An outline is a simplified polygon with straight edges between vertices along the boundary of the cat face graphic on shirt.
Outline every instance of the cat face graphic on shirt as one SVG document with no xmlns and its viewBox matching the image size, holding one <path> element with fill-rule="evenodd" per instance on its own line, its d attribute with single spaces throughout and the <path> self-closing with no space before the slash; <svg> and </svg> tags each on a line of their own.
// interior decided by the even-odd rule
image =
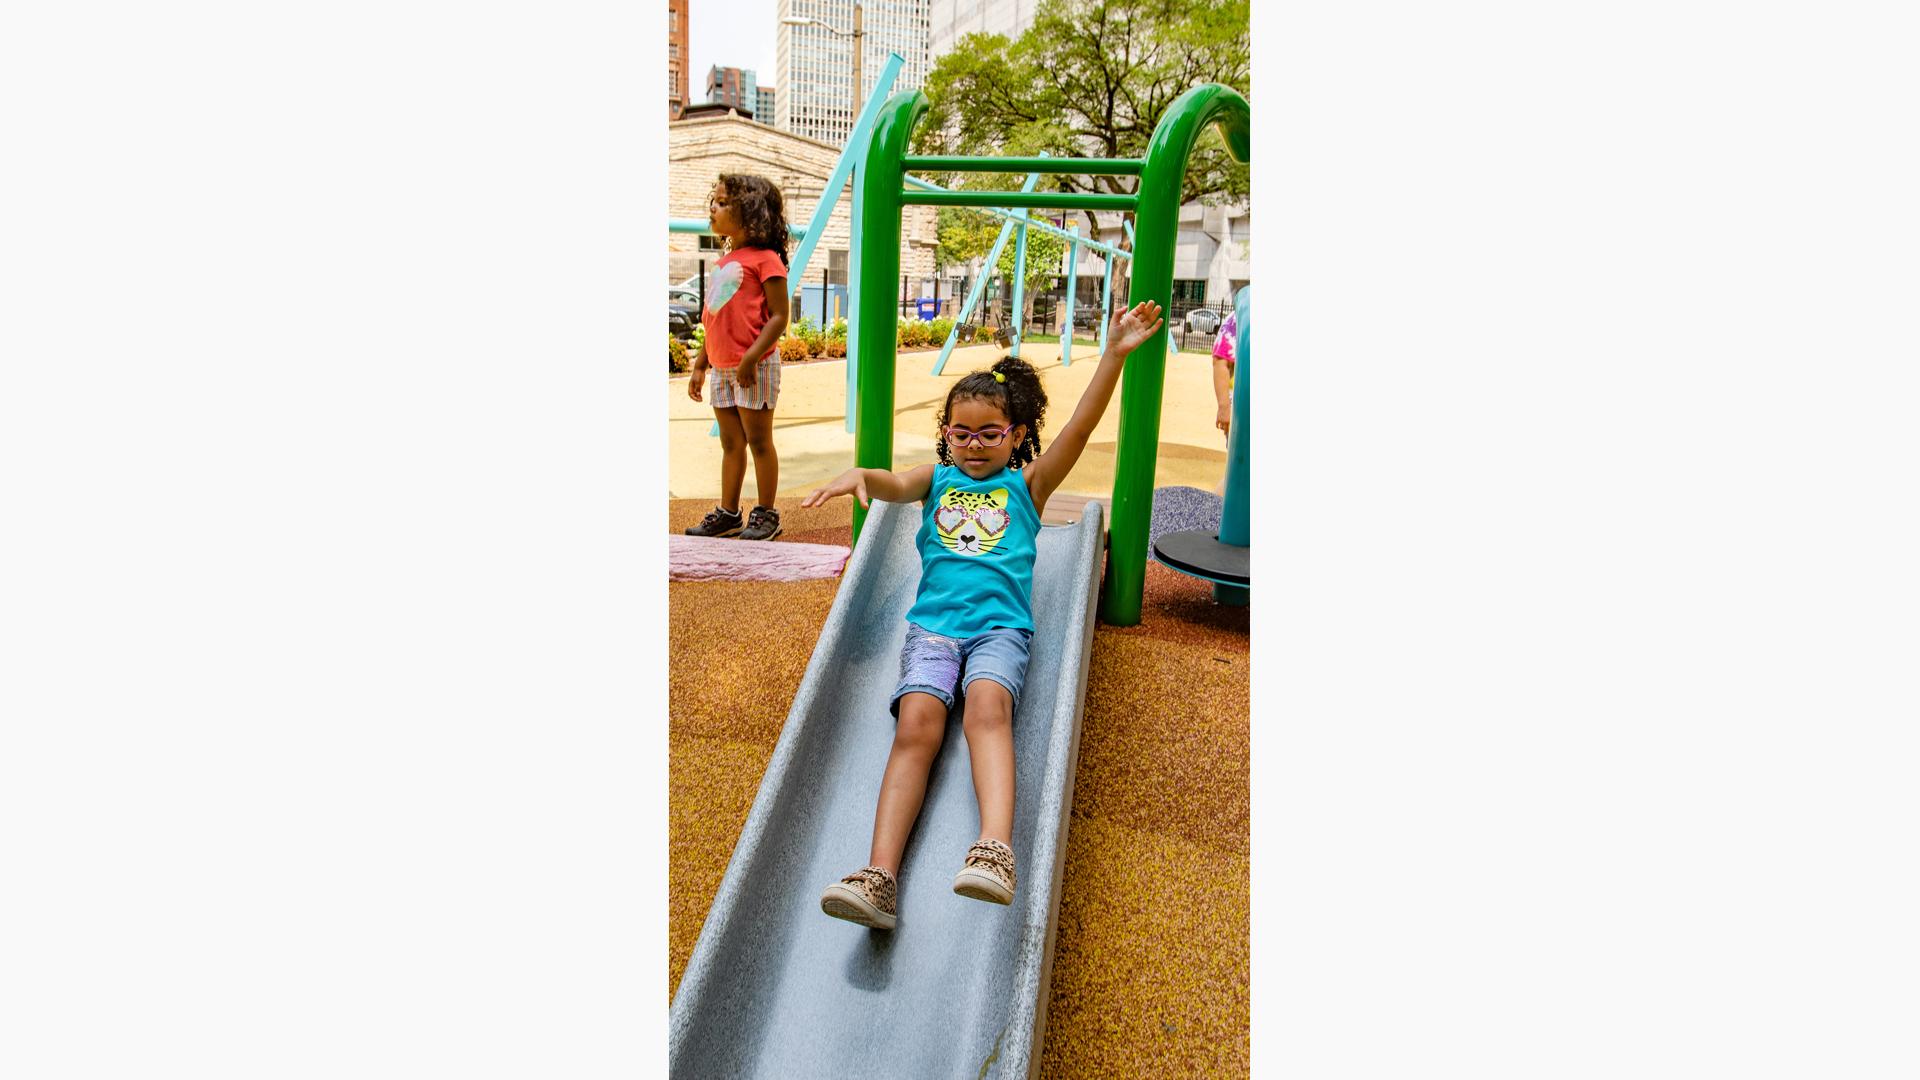
<svg viewBox="0 0 1920 1080">
<path fill-rule="evenodd" d="M 985 493 L 964 491 L 950 488 L 942 494 L 934 515 L 936 534 L 943 545 L 958 554 L 977 556 L 992 553 L 1004 536 L 1011 518 L 1007 511 L 1008 491 L 1002 488 Z"/>
</svg>

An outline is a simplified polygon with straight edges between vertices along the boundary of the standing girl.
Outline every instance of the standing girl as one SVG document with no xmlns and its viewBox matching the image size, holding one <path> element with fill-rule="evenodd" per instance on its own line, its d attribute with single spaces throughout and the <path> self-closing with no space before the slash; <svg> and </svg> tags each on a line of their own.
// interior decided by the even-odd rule
<svg viewBox="0 0 1920 1080">
<path fill-rule="evenodd" d="M 924 465 L 900 474 L 856 467 L 807 497 L 803 506 L 819 506 L 835 495 L 852 494 L 865 506 L 875 497 L 892 502 L 923 501 L 923 519 L 916 539 L 923 569 L 899 661 L 901 676 L 891 703 L 897 731 L 880 786 L 869 865 L 825 889 L 821 907 L 829 915 L 884 930 L 896 927 L 897 879 L 908 835 L 917 817 L 956 693 L 964 698 L 963 728 L 980 812 L 980 836 L 967 853 L 952 889 L 961 896 L 1010 904 L 1016 882 L 1012 835 L 1015 777 L 1011 725 L 1026 673 L 1033 624 L 1030 602 L 1037 534 L 1045 504 L 1073 467 L 1110 400 L 1128 354 L 1162 328 L 1159 304 L 1144 302 L 1115 316 L 1099 366 L 1070 419 L 1043 455 L 1038 437 L 1047 402 L 1037 371 L 1013 355 L 959 380 L 950 391 L 939 418 L 938 465 Z"/>
<path fill-rule="evenodd" d="M 702 401 L 707 372 L 712 369 L 712 403 L 723 449 L 721 502 L 698 524 L 685 530 L 688 535 L 768 540 L 781 534 L 779 516 L 773 506 L 779 467 L 772 437 L 773 413 L 780 385 L 780 362 L 776 345 L 788 324 L 789 302 L 786 287 L 788 230 L 779 189 L 761 176 L 723 173 L 713 188 L 709 205 L 709 229 L 727 245 L 707 290 L 702 319 L 705 334 L 691 369 L 688 392 L 693 401 Z M 749 450 L 753 459 L 759 502 L 743 522 L 739 504 Z"/>
</svg>

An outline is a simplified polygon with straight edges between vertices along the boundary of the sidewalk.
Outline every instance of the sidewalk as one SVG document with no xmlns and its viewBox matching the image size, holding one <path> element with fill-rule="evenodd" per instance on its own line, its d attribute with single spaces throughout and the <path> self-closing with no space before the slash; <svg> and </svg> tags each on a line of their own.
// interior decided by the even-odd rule
<svg viewBox="0 0 1920 1080">
<path fill-rule="evenodd" d="M 780 496 L 803 495 L 853 465 L 853 436 L 845 428 L 846 361 L 817 360 L 784 366 L 774 435 L 780 458 Z M 1155 486 L 1183 485 L 1212 490 L 1225 472 L 1225 439 L 1216 427 L 1210 356 L 1184 351 L 1168 355 Z M 907 352 L 896 359 L 894 466 L 898 470 L 935 461 L 935 416 L 952 384 L 967 373 L 988 368 L 1005 350 L 997 345 L 978 345 L 954 349 L 942 376 L 930 375 L 939 351 Z M 714 499 L 719 495 L 720 440 L 710 436 L 712 409 L 687 397 L 685 375 L 670 377 L 668 397 L 670 451 L 669 498 Z M 1050 399 L 1042 437 L 1043 450 L 1071 415 L 1097 366 L 1098 353 L 1092 344 L 1077 344 L 1073 364 L 1062 365 L 1058 344 L 1027 344 L 1021 354 L 1040 371 Z M 1117 389 L 1085 452 L 1060 490 L 1097 497 L 1111 495 L 1122 387 Z M 748 465 L 743 502 L 755 498 L 752 466 Z"/>
</svg>

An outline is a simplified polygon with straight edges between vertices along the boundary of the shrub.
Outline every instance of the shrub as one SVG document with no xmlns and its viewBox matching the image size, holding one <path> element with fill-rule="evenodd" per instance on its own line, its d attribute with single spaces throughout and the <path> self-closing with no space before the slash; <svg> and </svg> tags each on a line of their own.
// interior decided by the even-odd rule
<svg viewBox="0 0 1920 1080">
<path fill-rule="evenodd" d="M 808 350 L 806 344 L 797 338 L 787 336 L 780 339 L 778 346 L 780 359 L 784 362 L 790 362 L 804 360 L 808 357 Z"/>
<path fill-rule="evenodd" d="M 676 373 L 685 372 L 689 366 L 689 356 L 687 348 L 682 342 L 669 334 L 669 373 Z"/>
<path fill-rule="evenodd" d="M 930 337 L 929 324 L 915 318 L 901 321 L 897 339 L 898 345 L 902 347 L 915 347 L 928 345 Z"/>
<path fill-rule="evenodd" d="M 810 331 L 802 337 L 810 356 L 824 356 L 826 348 L 826 336 L 820 331 L 816 329 Z"/>
<path fill-rule="evenodd" d="M 847 354 L 847 340 L 843 337 L 829 337 L 826 341 L 826 356 L 830 358 L 844 358 Z"/>
<path fill-rule="evenodd" d="M 696 351 L 704 345 L 704 338 L 705 334 L 704 323 L 696 323 L 690 336 L 690 348 Z"/>
<path fill-rule="evenodd" d="M 848 334 L 848 320 L 844 317 L 839 317 L 834 320 L 828 331 L 829 339 L 839 339 L 844 341 Z"/>
<path fill-rule="evenodd" d="M 816 324 L 808 317 L 804 315 L 790 324 L 788 332 L 793 336 L 804 339 L 817 330 Z"/>
<path fill-rule="evenodd" d="M 992 343 L 997 341 L 999 332 L 998 328 L 990 325 L 981 325 L 975 329 L 972 343 L 976 344 L 985 343 Z"/>
<path fill-rule="evenodd" d="M 943 344 L 953 329 L 954 321 L 951 317 L 942 316 L 932 320 L 929 324 L 931 342 L 935 344 Z"/>
</svg>

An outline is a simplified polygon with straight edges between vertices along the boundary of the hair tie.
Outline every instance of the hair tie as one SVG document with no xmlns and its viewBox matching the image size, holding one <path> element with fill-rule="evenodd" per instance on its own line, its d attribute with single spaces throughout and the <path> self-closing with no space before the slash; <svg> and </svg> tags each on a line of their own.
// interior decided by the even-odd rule
<svg viewBox="0 0 1920 1080">
<path fill-rule="evenodd" d="M 1006 379 L 1005 374 L 999 371 L 994 371 L 992 374 L 996 381 L 1000 383 L 1005 383 Z"/>
</svg>

